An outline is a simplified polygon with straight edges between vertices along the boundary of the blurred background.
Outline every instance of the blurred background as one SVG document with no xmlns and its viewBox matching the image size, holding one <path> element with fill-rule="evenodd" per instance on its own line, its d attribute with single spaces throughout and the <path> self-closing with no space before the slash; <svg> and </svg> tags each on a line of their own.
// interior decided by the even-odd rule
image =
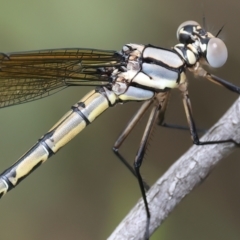
<svg viewBox="0 0 240 240">
<path fill-rule="evenodd" d="M 0 209 L 0 239 L 36 240 L 55 239 L 82 239 L 87 240 L 106 239 L 137 201 L 141 194 L 136 180 L 116 158 L 111 150 L 115 140 L 140 105 L 139 103 L 129 103 L 109 109 L 84 131 L 1 200 Z M 77 47 L 120 50 L 125 43 L 148 43 L 168 48 L 176 44 L 176 30 L 183 21 L 190 20 L 202 22 L 203 13 L 205 13 L 208 29 L 215 34 L 224 25 L 221 37 L 226 43 L 229 51 L 229 58 L 226 66 L 211 72 L 239 85 L 240 50 L 239 46 L 240 36 L 239 26 L 240 18 L 240 3 L 234 0 L 223 1 L 211 0 L 204 3 L 200 0 L 171 0 L 154 0 L 150 1 L 128 0 L 117 1 L 107 0 L 68 0 L 32 1 L 28 0 L 16 1 L 0 1 L 0 52 L 6 52 L 53 48 Z M 219 164 L 204 183 L 188 195 L 150 239 L 163 239 L 167 240 L 180 239 L 240 239 L 240 173 L 240 152 L 237 150 Z M 70 107 L 85 95 L 91 88 L 76 88 L 67 89 L 51 97 L 27 104 L 0 110 L 0 167 L 1 171 L 7 168 L 35 143 Z M 172 130 L 156 127 L 142 170 L 144 178 L 151 184 L 167 170 L 192 144 L 187 131 Z M 217 121 L 231 105 L 238 96 L 207 81 L 190 77 L 190 93 L 196 121 L 198 127 L 207 129 Z M 173 91 L 166 119 L 170 123 L 186 125 L 186 121 L 179 92 Z M 122 147 L 121 152 L 132 163 L 147 119 L 141 121 L 132 134 Z"/>
</svg>

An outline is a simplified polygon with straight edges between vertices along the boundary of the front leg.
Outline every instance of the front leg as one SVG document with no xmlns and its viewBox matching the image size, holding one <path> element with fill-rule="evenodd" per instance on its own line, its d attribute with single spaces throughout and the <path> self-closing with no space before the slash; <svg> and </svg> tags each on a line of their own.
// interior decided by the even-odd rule
<svg viewBox="0 0 240 240">
<path fill-rule="evenodd" d="M 231 139 L 221 140 L 211 141 L 207 141 L 201 142 L 199 139 L 195 123 L 193 117 L 192 111 L 191 104 L 187 88 L 187 82 L 183 83 L 184 84 L 179 85 L 179 89 L 182 93 L 183 98 L 183 102 L 186 115 L 190 131 L 191 136 L 194 144 L 197 145 L 202 145 L 217 144 L 230 142 L 235 144 L 238 146 L 240 146 L 235 140 Z"/>
</svg>

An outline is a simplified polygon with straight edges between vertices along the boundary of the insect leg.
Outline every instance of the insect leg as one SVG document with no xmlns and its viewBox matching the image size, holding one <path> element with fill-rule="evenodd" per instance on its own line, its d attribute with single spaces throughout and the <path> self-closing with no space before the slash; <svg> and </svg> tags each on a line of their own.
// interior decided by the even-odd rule
<svg viewBox="0 0 240 240">
<path fill-rule="evenodd" d="M 205 77 L 209 80 L 226 88 L 229 89 L 229 90 L 237 93 L 240 94 L 240 88 L 237 86 L 221 78 L 216 76 L 209 73 L 208 74 L 207 72 Z"/>
<path fill-rule="evenodd" d="M 193 117 L 191 105 L 190 99 L 188 93 L 187 87 L 187 83 L 180 85 L 179 88 L 182 93 L 183 97 L 183 102 L 186 115 L 190 131 L 191 136 L 194 144 L 197 145 L 202 145 L 215 144 L 231 142 L 239 146 L 239 144 L 235 141 L 232 139 L 221 140 L 211 141 L 207 141 L 201 142 L 199 139 L 195 123 Z"/>
<path fill-rule="evenodd" d="M 134 167 L 139 184 L 144 203 L 146 211 L 147 217 L 146 234 L 145 236 L 147 240 L 149 236 L 150 212 L 145 191 L 145 190 L 140 170 L 147 146 L 148 141 L 150 136 L 153 129 L 154 124 L 155 124 L 160 111 L 161 107 L 160 105 L 155 105 L 157 106 L 154 106 L 150 114 L 145 130 L 143 136 L 141 140 L 140 146 L 136 155 L 136 157 L 134 163 Z"/>
<path fill-rule="evenodd" d="M 139 121 L 143 116 L 150 106 L 152 104 L 153 100 L 149 100 L 145 102 L 144 102 L 133 117 L 129 122 L 125 128 L 116 141 L 113 147 L 113 151 L 114 153 L 118 158 L 130 171 L 135 177 L 137 177 L 136 174 L 135 170 L 133 168 L 119 152 L 119 149 L 122 144 L 127 137 L 128 137 L 130 133 L 137 124 Z M 147 191 L 150 188 L 147 183 L 144 182 L 144 187 Z"/>
<path fill-rule="evenodd" d="M 170 96 L 170 91 L 169 91 L 167 92 L 166 93 L 165 100 L 162 104 L 161 110 L 158 117 L 158 122 L 157 124 L 162 127 L 173 129 L 184 130 L 188 130 L 189 132 L 189 126 L 183 126 L 175 124 L 167 123 L 165 121 L 165 113 L 168 106 L 168 104 Z M 199 132 L 205 133 L 207 131 L 204 129 L 197 129 L 198 133 Z"/>
<path fill-rule="evenodd" d="M 214 83 L 224 87 L 233 92 L 240 94 L 240 87 L 237 86 L 219 77 L 209 73 L 204 69 L 202 67 L 198 67 L 195 71 L 193 71 L 195 75 L 203 77 Z"/>
</svg>

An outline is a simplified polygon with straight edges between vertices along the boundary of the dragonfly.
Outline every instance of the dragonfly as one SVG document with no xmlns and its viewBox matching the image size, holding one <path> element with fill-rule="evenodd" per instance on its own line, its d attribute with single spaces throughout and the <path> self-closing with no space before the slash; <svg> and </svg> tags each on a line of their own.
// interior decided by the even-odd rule
<svg viewBox="0 0 240 240">
<path fill-rule="evenodd" d="M 198 23 L 194 21 L 186 21 L 177 28 L 177 36 L 179 43 L 170 49 L 149 45 L 126 43 L 120 51 L 74 48 L 42 50 L 10 53 L 0 53 L 0 109 L 37 100 L 51 95 L 68 87 L 77 86 L 93 86 L 97 87 L 75 104 L 71 108 L 48 132 L 41 137 L 35 145 L 10 167 L 0 174 L 0 198 L 15 187 L 25 178 L 91 123 L 107 109 L 118 104 L 136 101 L 143 103 L 120 135 L 114 145 L 113 150 L 116 155 L 127 167 L 138 180 L 146 211 L 147 226 L 149 224 L 151 215 L 148 205 L 146 193 L 149 187 L 142 177 L 140 170 L 148 143 L 153 127 L 156 123 L 163 126 L 168 126 L 164 120 L 168 99 L 172 89 L 178 88 L 182 94 L 183 103 L 190 132 L 193 143 L 197 145 L 219 144 L 227 142 L 237 143 L 232 139 L 217 141 L 200 141 L 192 112 L 191 102 L 188 91 L 188 81 L 186 75 L 187 70 L 197 76 L 203 77 L 236 93 L 240 93 L 239 87 L 206 71 L 203 65 L 208 65 L 215 69 L 224 65 L 228 55 L 226 45 L 218 36 L 221 30 L 215 36 L 206 30 Z M 151 110 L 133 165 L 129 164 L 119 151 L 122 144 L 139 121 L 150 108 Z M 145 239 L 149 239 L 148 232 Z"/>
</svg>

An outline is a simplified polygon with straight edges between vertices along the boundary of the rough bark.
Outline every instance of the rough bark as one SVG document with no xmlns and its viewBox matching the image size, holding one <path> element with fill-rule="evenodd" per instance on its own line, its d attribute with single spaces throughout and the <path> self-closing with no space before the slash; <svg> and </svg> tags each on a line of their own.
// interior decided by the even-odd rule
<svg viewBox="0 0 240 240">
<path fill-rule="evenodd" d="M 177 204 L 209 175 L 211 171 L 216 165 L 216 164 L 238 147 L 233 143 L 223 143 L 218 144 L 199 146 L 193 146 L 168 169 L 164 175 L 160 177 L 147 193 L 147 197 L 149 204 L 151 215 L 151 220 L 149 229 L 150 235 L 157 229 L 173 210 Z M 240 144 L 240 98 L 239 98 L 226 113 L 200 140 L 203 141 L 233 139 Z M 119 225 L 107 240 L 113 240 L 132 239 L 136 240 L 144 238 L 146 227 L 146 214 L 142 199 L 140 199 L 136 205 Z"/>
</svg>

